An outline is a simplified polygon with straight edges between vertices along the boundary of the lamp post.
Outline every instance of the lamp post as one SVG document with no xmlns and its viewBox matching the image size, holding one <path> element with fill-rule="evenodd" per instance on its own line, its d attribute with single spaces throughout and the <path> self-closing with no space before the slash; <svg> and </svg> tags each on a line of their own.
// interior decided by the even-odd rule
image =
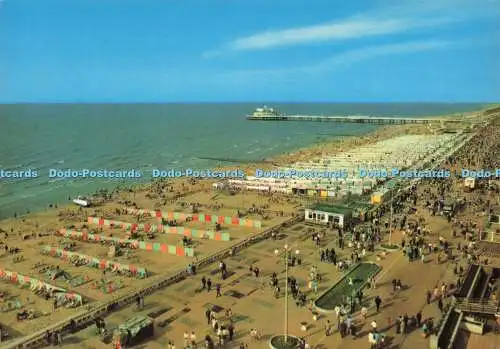
<svg viewBox="0 0 500 349">
<path fill-rule="evenodd" d="M 288 263 L 288 259 L 290 254 L 292 250 L 293 249 L 286 244 L 285 244 L 283 248 L 285 265 L 285 307 L 284 330 L 284 344 L 287 345 L 288 343 Z M 279 249 L 275 249 L 274 253 L 278 256 L 280 254 L 280 250 Z M 295 254 L 297 255 L 301 252 L 299 250 L 295 250 Z"/>
<path fill-rule="evenodd" d="M 393 212 L 393 196 L 391 199 L 390 211 L 389 234 L 389 247 L 392 246 L 392 230 Z"/>
</svg>

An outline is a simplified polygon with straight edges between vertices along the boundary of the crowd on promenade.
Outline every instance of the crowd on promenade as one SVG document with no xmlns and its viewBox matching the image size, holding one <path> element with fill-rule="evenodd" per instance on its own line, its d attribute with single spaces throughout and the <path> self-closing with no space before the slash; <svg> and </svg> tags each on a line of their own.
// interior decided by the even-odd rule
<svg viewBox="0 0 500 349">
<path fill-rule="evenodd" d="M 480 258 L 476 243 L 480 227 L 473 213 L 478 209 L 482 211 L 487 202 L 488 214 L 497 208 L 492 201 L 488 203 L 484 195 L 485 191 L 494 190 L 481 182 L 476 192 L 465 194 L 460 181 L 445 181 L 436 179 L 421 181 L 397 193 L 394 197 L 391 204 L 380 207 L 370 220 L 361 225 L 341 227 L 334 227 L 326 232 L 313 233 L 311 239 L 318 248 L 318 262 L 332 263 L 341 271 L 347 270 L 377 248 L 385 239 L 390 231 L 396 229 L 402 232 L 403 239 L 398 242 L 399 252 L 404 254 L 408 262 L 417 263 L 452 263 L 456 279 L 454 283 L 441 282 L 426 292 L 425 297 L 427 304 L 435 303 L 441 312 L 445 313 L 449 296 L 463 281 L 464 273 L 470 263 L 477 262 Z M 357 337 L 361 334 L 369 313 L 382 311 L 381 306 L 385 301 L 379 296 L 375 295 L 371 304 L 360 292 L 344 297 L 345 302 L 335 307 L 335 321 L 329 318 L 325 319 L 325 335 L 329 336 L 339 332 L 340 338 Z M 499 153 L 500 127 L 486 127 L 458 152 L 447 160 L 446 166 L 462 165 L 485 167 L 500 167 L 499 157 L 492 159 L 491 154 Z M 437 330 L 436 324 L 421 311 L 411 314 L 403 311 L 399 316 L 388 320 L 387 325 L 381 326 L 374 320 L 369 324 L 368 339 L 370 347 L 375 348 L 383 346 L 391 336 L 406 335 L 417 329 L 426 337 Z M 322 274 L 315 270 L 311 270 L 308 285 L 299 285 L 296 279 L 290 276 L 286 286 L 274 271 L 271 275 L 269 283 L 275 297 L 282 297 L 283 289 L 288 285 L 290 293 L 299 307 L 308 307 L 314 319 L 320 317 L 315 313 L 312 301 L 317 297 L 316 291 Z M 418 213 L 427 210 L 430 217 L 443 215 L 443 221 L 448 223 L 450 230 L 440 237 L 433 234 L 428 221 Z M 392 281 L 392 294 L 395 298 L 410 285 L 405 285 L 403 280 Z M 372 278 L 367 280 L 372 293 L 377 293 L 377 281 Z M 450 198 L 450 194 L 460 194 L 450 210 L 446 203 Z M 323 248 L 322 240 L 328 240 L 333 236 L 337 245 Z M 304 340 L 303 347 L 311 347 Z M 289 259 L 290 266 L 295 264 Z M 254 338 L 256 329 L 252 329 Z"/>
</svg>

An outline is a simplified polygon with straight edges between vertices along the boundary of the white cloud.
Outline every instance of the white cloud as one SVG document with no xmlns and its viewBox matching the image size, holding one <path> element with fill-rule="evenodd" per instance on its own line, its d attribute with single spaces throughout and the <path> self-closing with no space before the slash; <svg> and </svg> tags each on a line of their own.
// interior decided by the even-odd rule
<svg viewBox="0 0 500 349">
<path fill-rule="evenodd" d="M 357 62 L 381 56 L 390 55 L 394 55 L 425 51 L 448 48 L 456 44 L 449 41 L 437 40 L 426 40 L 424 41 L 415 41 L 402 43 L 372 46 L 343 52 L 332 56 L 318 63 L 300 68 L 301 70 L 310 71 L 323 71 L 336 68 L 341 65 L 351 64 Z"/>
<path fill-rule="evenodd" d="M 443 18 L 418 20 L 410 19 L 391 19 L 383 20 L 355 18 L 336 23 L 327 24 L 298 28 L 266 32 L 235 40 L 228 45 L 231 50 L 249 50 L 264 49 L 274 47 L 295 45 L 337 40 L 341 40 L 383 35 L 399 33 L 418 28 L 432 27 L 450 21 L 450 19 Z"/>
<path fill-rule="evenodd" d="M 219 81 L 229 81 L 234 80 L 241 81 L 256 81 L 260 80 L 267 81 L 275 79 L 302 75 L 321 74 L 362 61 L 382 56 L 395 55 L 443 49 L 460 46 L 461 43 L 439 40 L 427 40 L 425 41 L 413 41 L 402 43 L 372 46 L 347 51 L 336 54 L 317 62 L 308 65 L 278 69 L 266 69 L 246 70 L 228 71 L 218 75 Z"/>
<path fill-rule="evenodd" d="M 203 54 L 203 58 L 210 58 L 230 52 L 271 49 L 272 48 L 344 40 L 349 40 L 380 36 L 396 35 L 420 29 L 433 28 L 460 21 L 487 16 L 497 16 L 500 12 L 500 0 L 483 0 L 479 2 L 475 0 L 421 0 L 417 2 L 390 2 L 384 0 L 384 6 L 378 10 L 358 16 L 344 19 L 334 22 L 325 23 L 308 26 L 264 31 L 248 36 L 234 39 L 215 51 L 208 51 Z"/>
</svg>

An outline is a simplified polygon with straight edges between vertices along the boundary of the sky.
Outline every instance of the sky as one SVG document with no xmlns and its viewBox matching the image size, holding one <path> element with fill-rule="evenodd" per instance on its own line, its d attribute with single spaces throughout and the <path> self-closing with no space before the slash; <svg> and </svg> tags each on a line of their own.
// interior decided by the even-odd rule
<svg viewBox="0 0 500 349">
<path fill-rule="evenodd" d="M 500 96 L 500 0 L 209 0 L 0 0 L 0 103 L 39 102 L 225 102 L 267 101 L 312 102 L 499 102 Z"/>
</svg>

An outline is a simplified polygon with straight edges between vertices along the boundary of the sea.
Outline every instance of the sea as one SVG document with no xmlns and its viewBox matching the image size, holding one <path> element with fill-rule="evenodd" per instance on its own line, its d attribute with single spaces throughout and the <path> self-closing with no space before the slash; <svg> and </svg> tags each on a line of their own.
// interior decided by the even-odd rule
<svg viewBox="0 0 500 349">
<path fill-rule="evenodd" d="M 344 137 L 358 136 L 374 131 L 378 126 L 372 125 L 311 122 L 273 122 L 249 121 L 244 118 L 263 103 L 227 104 L 10 104 L 0 105 L 0 170 L 34 170 L 38 172 L 38 178 L 22 179 L 0 178 L 0 218 L 46 209 L 51 204 L 66 204 L 71 196 L 91 194 L 99 189 L 128 185 L 138 181 L 151 181 L 151 169 L 208 169 L 221 166 L 230 166 L 236 169 L 243 165 L 237 162 L 227 162 L 215 159 L 232 159 L 251 162 L 269 158 L 315 144 Z M 288 103 L 266 103 L 270 107 L 277 108 L 287 115 L 358 115 L 406 117 L 440 115 L 478 110 L 488 105 L 482 104 L 425 103 L 318 103 L 310 104 Z M 84 169 L 128 170 L 135 169 L 141 171 L 142 178 L 125 180 L 81 178 L 77 179 L 49 178 L 49 169 Z"/>
</svg>

